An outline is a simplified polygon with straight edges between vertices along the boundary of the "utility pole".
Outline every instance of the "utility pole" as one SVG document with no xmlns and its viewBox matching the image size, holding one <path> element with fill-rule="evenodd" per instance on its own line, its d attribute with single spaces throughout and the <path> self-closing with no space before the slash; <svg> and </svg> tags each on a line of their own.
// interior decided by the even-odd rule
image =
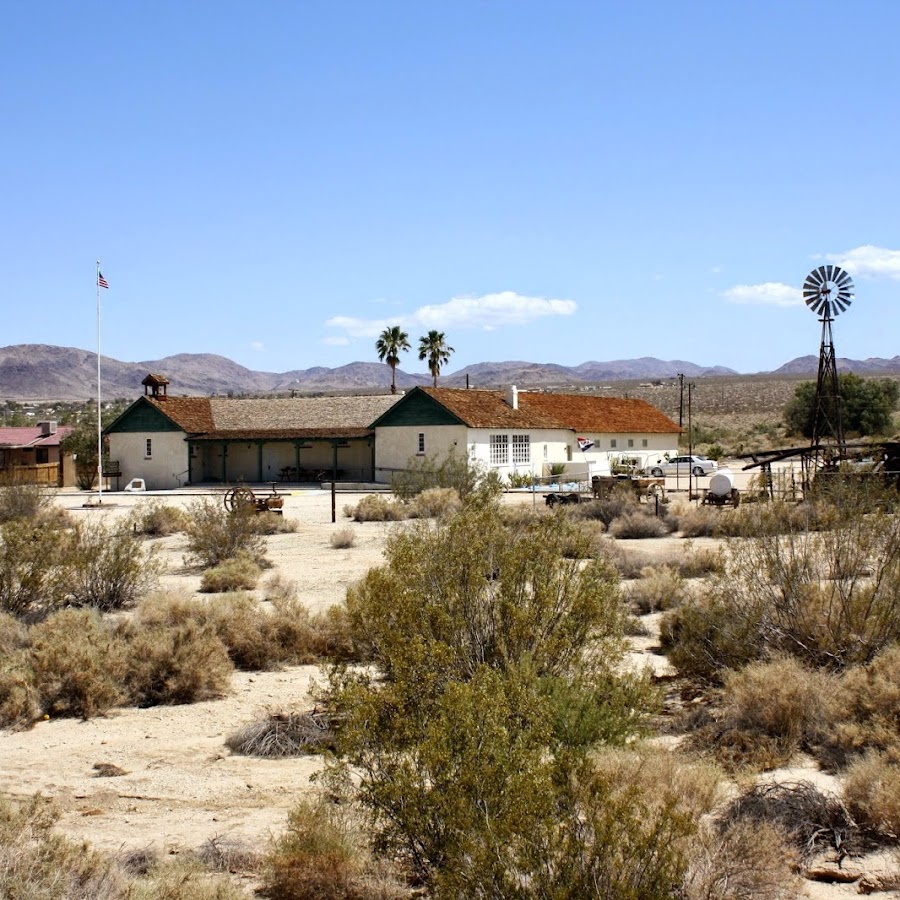
<svg viewBox="0 0 900 900">
<path fill-rule="evenodd" d="M 683 426 L 684 398 L 684 374 L 680 372 L 677 376 L 679 383 L 679 392 L 680 396 L 679 403 L 679 428 L 681 429 Z"/>
</svg>

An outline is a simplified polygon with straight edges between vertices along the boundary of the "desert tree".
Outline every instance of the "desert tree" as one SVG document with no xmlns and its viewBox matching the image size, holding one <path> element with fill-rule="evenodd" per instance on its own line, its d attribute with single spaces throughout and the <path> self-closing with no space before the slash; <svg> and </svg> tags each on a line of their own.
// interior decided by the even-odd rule
<svg viewBox="0 0 900 900">
<path fill-rule="evenodd" d="M 436 330 L 430 330 L 427 335 L 420 337 L 418 355 L 419 360 L 427 360 L 429 371 L 433 378 L 434 386 L 437 387 L 437 379 L 443 365 L 447 363 L 454 349 L 447 344 L 444 333 Z"/>
<path fill-rule="evenodd" d="M 410 349 L 408 334 L 398 325 L 386 327 L 377 340 L 375 345 L 379 360 L 386 362 L 390 367 L 392 371 L 391 393 L 396 395 L 396 369 L 399 362 L 399 353 Z"/>
</svg>

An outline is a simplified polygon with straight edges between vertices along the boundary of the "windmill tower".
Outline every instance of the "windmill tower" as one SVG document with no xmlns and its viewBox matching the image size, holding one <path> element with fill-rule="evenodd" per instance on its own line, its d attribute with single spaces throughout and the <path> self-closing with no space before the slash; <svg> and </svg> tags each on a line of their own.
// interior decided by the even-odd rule
<svg viewBox="0 0 900 900">
<path fill-rule="evenodd" d="M 815 401 L 812 444 L 817 447 L 830 438 L 841 450 L 845 444 L 841 414 L 838 377 L 832 331 L 833 319 L 850 306 L 854 297 L 853 284 L 849 275 L 837 265 L 823 265 L 813 270 L 807 277 L 803 286 L 803 297 L 806 304 L 820 319 L 822 330 Z"/>
</svg>

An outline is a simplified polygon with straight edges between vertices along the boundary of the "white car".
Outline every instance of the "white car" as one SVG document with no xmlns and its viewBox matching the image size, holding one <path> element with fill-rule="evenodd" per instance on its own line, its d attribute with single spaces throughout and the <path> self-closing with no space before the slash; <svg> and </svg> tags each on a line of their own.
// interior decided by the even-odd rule
<svg viewBox="0 0 900 900">
<path fill-rule="evenodd" d="M 695 455 L 675 456 L 665 463 L 653 465 L 649 473 L 654 477 L 662 477 L 666 475 L 685 475 L 692 474 L 699 477 L 713 474 L 718 468 L 717 461 Z"/>
</svg>

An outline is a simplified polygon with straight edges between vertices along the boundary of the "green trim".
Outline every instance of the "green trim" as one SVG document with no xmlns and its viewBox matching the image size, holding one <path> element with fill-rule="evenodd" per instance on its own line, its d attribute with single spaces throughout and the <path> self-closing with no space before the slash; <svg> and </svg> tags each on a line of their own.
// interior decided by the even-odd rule
<svg viewBox="0 0 900 900">
<path fill-rule="evenodd" d="M 383 427 L 441 425 L 462 425 L 468 427 L 468 424 L 432 397 L 416 387 L 402 398 L 369 426 L 370 428 Z"/>
</svg>

